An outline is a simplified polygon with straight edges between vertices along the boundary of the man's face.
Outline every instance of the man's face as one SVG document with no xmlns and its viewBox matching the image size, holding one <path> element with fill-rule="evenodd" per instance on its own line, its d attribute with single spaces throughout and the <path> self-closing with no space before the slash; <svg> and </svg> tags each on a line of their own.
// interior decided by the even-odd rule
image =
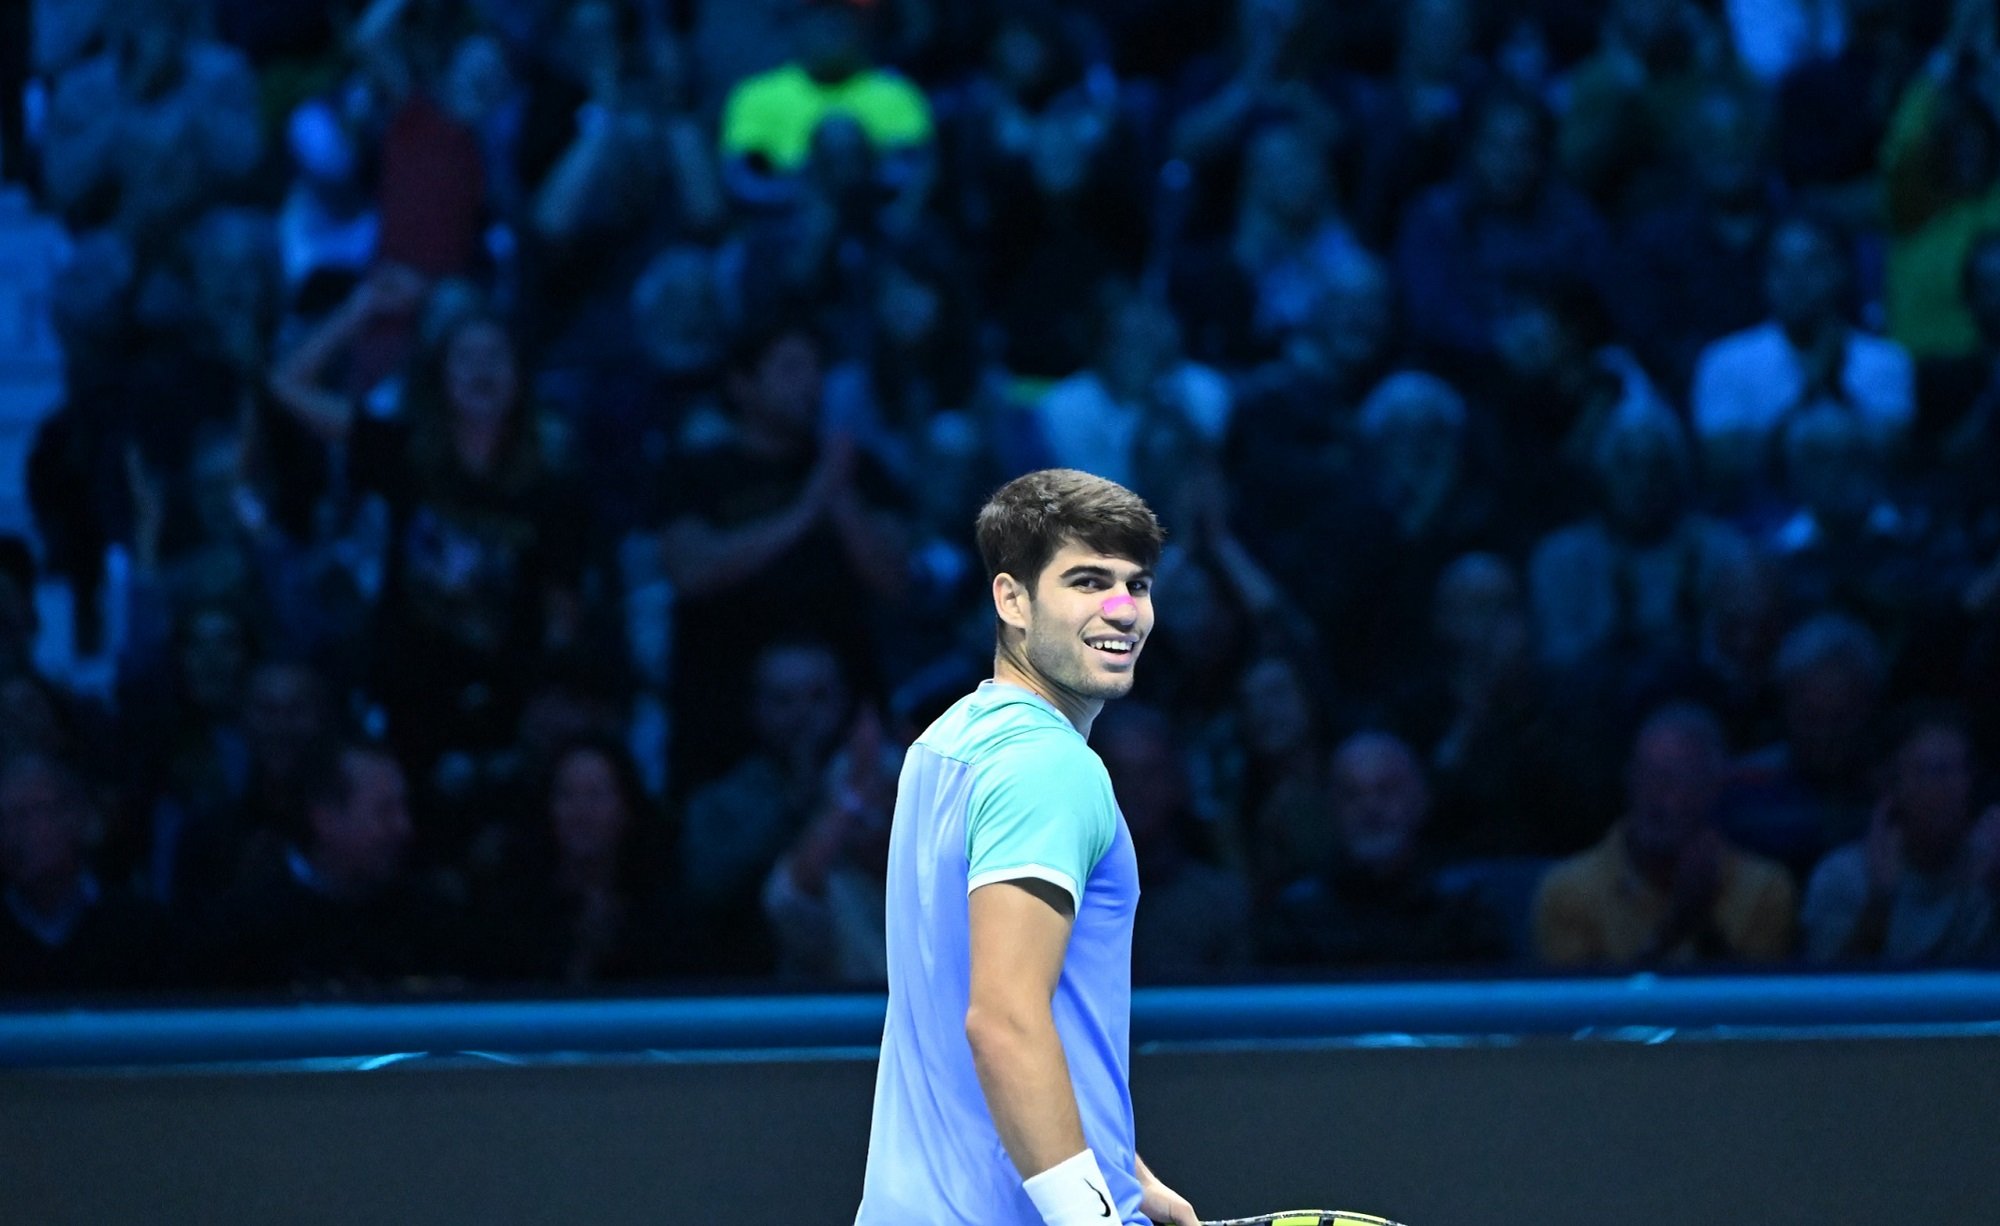
<svg viewBox="0 0 2000 1226">
<path fill-rule="evenodd" d="M 559 848 L 573 860 L 588 860 L 613 853 L 630 819 L 614 767 L 602 754 L 586 750 L 568 754 L 557 769 L 550 797 L 550 819 Z"/>
<path fill-rule="evenodd" d="M 1356 864 L 1381 874 L 1401 869 L 1411 857 L 1429 805 L 1428 791 L 1415 758 L 1406 747 L 1385 737 L 1366 737 L 1341 748 L 1333 763 L 1335 813 L 1348 854 Z"/>
<path fill-rule="evenodd" d="M 203 711 L 219 714 L 229 711 L 237 700 L 248 655 L 243 629 L 237 619 L 223 610 L 209 609 L 196 616 L 189 627 L 181 656 L 181 662 L 191 700 Z"/>
<path fill-rule="evenodd" d="M 513 345 L 503 329 L 494 321 L 476 320 L 459 327 L 449 342 L 444 365 L 448 396 L 454 413 L 465 419 L 496 420 L 504 417 L 514 403 L 518 388 L 518 374 Z"/>
<path fill-rule="evenodd" d="M 810 434 L 817 425 L 823 390 L 823 364 L 817 344 L 804 334 L 786 335 L 771 345 L 748 377 L 738 377 L 737 390 L 745 415 L 790 434 Z"/>
<path fill-rule="evenodd" d="M 809 746 L 815 754 L 826 751 L 838 734 L 846 707 L 846 696 L 837 660 L 822 647 L 783 647 L 765 654 L 758 666 L 752 702 L 752 716 L 759 741 L 771 752 L 785 755 Z"/>
<path fill-rule="evenodd" d="M 1277 758 L 1302 746 L 1314 732 L 1310 698 L 1296 668 L 1286 658 L 1268 657 L 1251 665 L 1243 674 L 1237 690 L 1243 741 L 1252 754 L 1265 758 Z"/>
<path fill-rule="evenodd" d="M 1785 694 L 1785 721 L 1788 741 L 1795 764 L 1810 777 L 1840 776 L 1850 769 L 1862 747 L 1861 740 L 1873 711 L 1873 686 L 1858 671 L 1833 660 L 1806 671 L 1792 681 Z"/>
<path fill-rule="evenodd" d="M 1543 174 L 1545 155 L 1542 132 L 1536 116 L 1522 106 L 1504 106 L 1488 112 L 1475 135 L 1472 156 L 1473 178 L 1482 198 L 1496 208 L 1511 209 L 1525 206 L 1534 194 Z"/>
<path fill-rule="evenodd" d="M 1964 836 L 1971 809 L 1973 774 L 1970 748 L 1961 732 L 1947 726 L 1922 730 L 1903 745 L 1894 757 L 1892 779 L 1895 812 L 1907 840 L 1932 858 L 1950 853 Z"/>
<path fill-rule="evenodd" d="M 1722 784 L 1722 762 L 1699 737 L 1675 728 L 1655 728 L 1641 737 L 1635 751 L 1630 774 L 1631 813 L 1628 834 L 1634 850 L 1644 858 L 1665 860 L 1674 857 L 1707 825 Z"/>
<path fill-rule="evenodd" d="M 257 670 L 250 680 L 245 706 L 245 724 L 254 750 L 268 770 L 281 774 L 288 771 L 306 747 L 325 732 L 325 721 L 318 680 L 307 668 L 273 663 Z"/>
<path fill-rule="evenodd" d="M 844 80 L 868 67 L 868 57 L 865 33 L 859 16 L 845 5 L 824 2 L 815 4 L 794 16 L 793 43 L 798 63 L 817 80 L 831 82 Z"/>
<path fill-rule="evenodd" d="M 349 753 L 343 767 L 348 779 L 348 794 L 344 805 L 322 804 L 315 808 L 314 828 L 320 852 L 327 866 L 352 879 L 375 884 L 387 883 L 399 873 L 411 834 L 406 787 L 402 771 L 394 761 L 377 753 Z"/>
<path fill-rule="evenodd" d="M 1606 512 L 1619 528 L 1630 535 L 1645 538 L 1665 530 L 1677 520 L 1681 508 L 1682 480 L 1670 440 L 1658 430 L 1636 427 L 1621 430 L 1609 443 L 1601 467 Z"/>
<path fill-rule="evenodd" d="M 1842 258 L 1826 235 L 1813 226 L 1793 224 L 1784 226 L 1773 236 L 1767 262 L 1766 291 L 1771 312 L 1781 325 L 1795 329 L 1813 328 L 1837 314 L 1844 273 Z"/>
<path fill-rule="evenodd" d="M 1346 269 L 1329 283 L 1316 315 L 1316 336 L 1331 363 L 1346 371 L 1365 371 L 1375 364 L 1388 348 L 1394 333 L 1393 303 L 1389 281 L 1377 268 Z"/>
<path fill-rule="evenodd" d="M 1154 624 L 1151 570 L 1132 560 L 1103 555 L 1073 541 L 1061 547 L 1036 579 L 1031 600 L 1017 603 L 1025 618 L 1025 653 L 1031 666 L 1043 678 L 1071 694 L 1090 700 L 1116 699 L 1131 691 L 1137 660 Z"/>
<path fill-rule="evenodd" d="M 0 872 L 10 884 L 23 885 L 72 874 L 80 865 L 85 817 L 80 810 L 80 800 L 55 773 L 47 769 L 31 768 L 18 770 L 0 788 Z"/>
<path fill-rule="evenodd" d="M 1438 642 L 1454 655 L 1464 658 L 1490 658 L 1525 645 L 1526 620 L 1518 581 L 1504 562 L 1493 556 L 1462 559 L 1451 567 L 1439 581 L 1433 607 L 1433 627 Z"/>
</svg>

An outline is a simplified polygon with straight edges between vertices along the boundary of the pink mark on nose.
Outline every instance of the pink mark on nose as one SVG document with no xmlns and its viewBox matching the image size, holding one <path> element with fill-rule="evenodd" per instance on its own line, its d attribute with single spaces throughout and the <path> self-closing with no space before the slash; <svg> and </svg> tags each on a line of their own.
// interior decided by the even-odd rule
<svg viewBox="0 0 2000 1226">
<path fill-rule="evenodd" d="M 1136 616 L 1136 604 L 1130 596 L 1125 594 L 1117 594 L 1106 599 L 1101 606 L 1101 612 L 1107 619 L 1127 619 Z"/>
</svg>

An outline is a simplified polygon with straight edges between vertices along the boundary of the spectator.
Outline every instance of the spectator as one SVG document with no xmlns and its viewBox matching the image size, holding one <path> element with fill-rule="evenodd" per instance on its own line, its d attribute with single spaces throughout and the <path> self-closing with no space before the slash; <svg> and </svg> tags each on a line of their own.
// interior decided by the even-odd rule
<svg viewBox="0 0 2000 1226">
<path fill-rule="evenodd" d="M 1435 788 L 1435 818 L 1428 823 L 1428 838 L 1441 852 L 1462 857 L 1567 853 L 1590 843 L 1602 829 L 1596 746 L 1582 734 L 1588 720 L 1563 711 L 1564 694 L 1540 671 L 1520 578 L 1511 563 L 1492 553 L 1470 553 L 1450 562 L 1438 577 L 1432 604 L 1428 647 L 1383 698 L 1394 723 L 1422 750 Z"/>
<path fill-rule="evenodd" d="M 462 971 L 463 938 L 458 917 L 441 898 L 407 872 L 405 860 L 413 829 L 404 774 L 398 760 L 377 746 L 347 744 L 317 748 L 303 772 L 302 809 L 293 814 L 288 841 L 218 902 L 211 919 L 217 975 L 222 984 L 239 987 L 284 988 L 309 993 L 402 987 Z"/>
<path fill-rule="evenodd" d="M 1594 459 L 1601 437 L 1614 420 L 1643 413 L 1666 413 L 1666 406 L 1632 352 L 1616 342 L 1605 307 L 1586 283 L 1557 273 L 1518 286 L 1507 295 L 1496 329 L 1497 368 L 1487 381 L 1486 402 L 1497 419 L 1493 424 L 1503 470 L 1511 476 L 1508 504 L 1539 528 L 1556 527 L 1586 509 Z"/>
<path fill-rule="evenodd" d="M 663 483 L 660 546 L 664 570 L 676 589 L 673 707 L 682 712 L 703 711 L 703 718 L 676 721 L 676 774 L 688 785 L 714 777 L 744 745 L 740 670 L 762 647 L 788 635 L 813 634 L 832 646 L 844 672 L 865 690 L 878 685 L 871 629 L 879 610 L 894 607 L 907 591 L 908 549 L 904 493 L 850 435 L 822 433 L 824 350 L 818 335 L 798 323 L 782 321 L 748 334 L 732 356 L 727 382 L 735 410 L 734 431 L 711 446 L 687 451 Z M 839 601 L 800 602 L 800 591 L 842 592 Z"/>
<path fill-rule="evenodd" d="M 1786 625 L 1785 582 L 1778 563 L 1762 554 L 1721 568 L 1713 577 L 1700 604 L 1699 628 L 1690 654 L 1661 661 L 1660 672 L 1640 675 L 1627 710 L 1649 710 L 1673 696 L 1690 697 L 1717 714 L 1733 752 L 1769 745 L 1781 736 L 1780 705 L 1774 662 Z"/>
<path fill-rule="evenodd" d="M 1734 529 L 1692 510 L 1693 468 L 1679 421 L 1658 406 L 1647 406 L 1608 423 L 1593 447 L 1600 510 L 1588 519 L 1553 532 L 1535 547 L 1529 569 L 1538 640 L 1545 659 L 1565 667 L 1598 657 L 1617 668 L 1690 641 L 1705 590 L 1719 570 L 1747 559 L 1748 546 Z"/>
<path fill-rule="evenodd" d="M 1979 335 L 1978 348 L 1964 357 L 1931 361 L 1919 369 L 1919 401 L 1912 460 L 1924 471 L 1929 471 L 1944 509 L 1972 526 L 1995 505 L 1989 483 L 1982 479 L 1994 457 L 2000 456 L 2000 229 L 1982 234 L 1969 245 L 1960 273 L 1966 305 Z"/>
<path fill-rule="evenodd" d="M 71 769 L 52 758 L 30 753 L 11 756 L 0 769 L 0 882 L 4 882 L 5 915 L 0 917 L 0 992 L 9 995 L 57 991 L 69 993 L 176 986 L 185 971 L 178 936 L 158 907 L 131 896 L 119 883 L 102 881 L 92 869 L 88 852 L 101 830 L 101 820 L 84 786 Z"/>
<path fill-rule="evenodd" d="M 867 337 L 863 351 L 828 374 L 828 419 L 858 436 L 909 485 L 917 485 L 913 444 L 925 435 L 935 414 L 969 408 L 975 388 L 975 341 L 968 287 L 951 268 L 949 250 L 906 251 L 881 260 L 868 280 Z"/>
<path fill-rule="evenodd" d="M 574 493 L 552 474 L 544 457 L 517 350 L 503 320 L 476 310 L 447 323 L 416 365 L 398 418 L 381 418 L 320 384 L 321 372 L 372 317 L 406 311 L 419 291 L 414 276 L 406 270 L 376 273 L 278 368 L 271 387 L 285 409 L 327 441 L 346 444 L 349 484 L 384 501 L 390 516 L 384 587 L 375 637 L 374 677 L 398 748 L 425 769 L 445 752 L 497 750 L 511 733 L 522 697 L 518 663 L 571 641 L 579 626 L 583 525 Z"/>
<path fill-rule="evenodd" d="M 1099 329 L 1100 288 L 1110 279 L 1137 279 L 1145 269 L 1151 233 L 1133 221 L 1147 212 L 1147 169 L 1136 161 L 1136 137 L 1089 95 L 1064 95 L 1036 120 L 1021 153 L 996 161 L 984 190 L 991 219 L 976 232 L 985 253 L 979 269 L 1000 334 L 1001 360 L 1011 373 L 1040 383 L 1070 375 L 1093 360 Z"/>
<path fill-rule="evenodd" d="M 1469 896 L 1446 896 L 1435 886 L 1423 835 L 1432 800 L 1419 761 L 1408 745 L 1385 732 L 1361 732 L 1349 738 L 1334 751 L 1331 771 L 1337 847 L 1321 866 L 1285 887 L 1264 932 L 1264 957 L 1280 965 L 1351 966 L 1367 964 L 1396 966 L 1433 965 L 1460 966 L 1498 959 L 1505 950 L 1498 920 Z"/>
<path fill-rule="evenodd" d="M 1352 229 L 1340 215 L 1329 150 L 1311 128 L 1295 123 L 1257 131 L 1248 144 L 1233 230 L 1220 242 L 1194 251 L 1178 263 L 1173 294 L 1176 313 L 1188 323 L 1192 351 L 1205 361 L 1236 364 L 1273 355 L 1281 338 L 1303 325 L 1331 281 L 1365 254 Z"/>
<path fill-rule="evenodd" d="M 1841 6 L 1850 34 L 1835 48 L 1822 47 L 1794 61 L 1778 82 L 1773 103 L 1775 161 L 1787 184 L 1803 203 L 1829 212 L 1850 225 L 1880 226 L 1882 203 L 1878 160 L 1899 94 L 1922 65 L 1924 49 L 1944 6 L 1914 8 L 1887 0 L 1844 0 Z M 1954 5 L 1963 12 L 1978 5 Z"/>
<path fill-rule="evenodd" d="M 198 0 L 117 0 L 106 7 L 101 50 L 60 70 L 51 89 L 41 151 L 42 183 L 52 203 L 73 223 L 88 227 L 113 222 L 130 238 L 143 243 L 165 238 L 218 193 L 242 183 L 263 155 L 255 79 L 240 52 L 202 36 L 204 5 Z"/>
<path fill-rule="evenodd" d="M 1712 85 L 1687 104 L 1687 135 L 1679 143 L 1675 165 L 1682 190 L 1669 193 L 1632 219 L 1623 236 L 1619 261 L 1631 283 L 1626 297 L 1627 315 L 1617 321 L 1624 334 L 1676 402 L 1684 401 L 1701 349 L 1723 336 L 1752 326 L 1759 321 L 1762 286 L 1759 276 L 1777 190 L 1766 150 L 1769 137 L 1755 98 L 1735 86 Z"/>
<path fill-rule="evenodd" d="M 1155 982 L 1200 979 L 1247 965 L 1250 953 L 1250 892 L 1239 874 L 1210 862 L 1206 845 L 1214 840 L 1193 809 L 1185 759 L 1177 751 L 1170 719 L 1159 709 L 1128 701 L 1110 709 L 1093 728 L 1094 742 L 1108 772 L 1139 861 L 1143 896 L 1133 936 L 1134 980 Z"/>
<path fill-rule="evenodd" d="M 783 194 L 785 178 L 803 167 L 816 132 L 829 116 L 846 116 L 861 126 L 871 145 L 886 155 L 882 168 L 903 195 L 911 215 L 921 206 L 932 171 L 933 121 L 929 102 L 917 88 L 893 71 L 870 64 L 864 11 L 848 0 L 795 0 L 789 26 L 792 61 L 737 83 L 723 106 L 720 147 L 729 160 L 730 185 L 746 200 L 763 203 Z"/>
<path fill-rule="evenodd" d="M 365 98 L 380 126 L 380 161 L 377 184 L 377 263 L 412 269 L 429 278 L 468 275 L 482 264 L 481 238 L 494 200 L 490 189 L 493 163 L 478 130 L 496 102 L 492 88 L 465 88 L 491 69 L 469 72 L 468 64 L 492 60 L 483 33 L 466 34 L 446 28 L 449 12 L 404 0 L 373 0 L 349 34 L 364 72 Z"/>
<path fill-rule="evenodd" d="M 1364 693 L 1383 694 L 1424 649 L 1425 627 L 1402 611 L 1428 602 L 1437 573 L 1447 561 L 1468 551 L 1503 544 L 1512 528 L 1479 466 L 1466 404 L 1454 386 L 1431 374 L 1403 370 L 1385 377 L 1368 395 L 1355 422 L 1361 443 L 1355 469 L 1342 477 L 1348 490 L 1319 495 L 1319 514 L 1327 516 L 1331 539 L 1339 541 L 1347 586 L 1324 616 L 1328 643 L 1337 669 Z"/>
<path fill-rule="evenodd" d="M 285 124 L 287 149 L 296 171 L 278 217 L 284 279 L 288 291 L 300 295 L 315 275 L 326 280 L 364 275 L 374 259 L 381 220 L 362 183 L 359 142 L 330 102 L 315 98 L 298 105 Z"/>
<path fill-rule="evenodd" d="M 146 806 L 134 847 L 120 849 L 135 862 L 128 866 L 143 893 L 157 902 L 172 904 L 189 876 L 200 875 L 182 861 L 190 830 L 235 821 L 249 785 L 252 759 L 243 724 L 245 690 L 254 650 L 251 634 L 240 613 L 225 603 L 192 606 L 176 628 L 173 662 L 158 673 L 127 678 L 119 690 L 120 705 L 130 712 L 125 723 L 133 741 L 131 779 L 141 795 L 155 798 Z"/>
<path fill-rule="evenodd" d="M 1867 827 L 1870 804 L 1865 776 L 1866 741 L 1887 683 L 1887 663 L 1881 643 L 1864 625 L 1841 613 L 1818 613 L 1788 634 L 1778 650 L 1776 676 L 1782 704 L 1783 739 L 1748 753 L 1734 768 L 1722 805 L 1720 828 L 1745 849 L 1780 861 L 1797 876 L 1803 876 L 1831 849 L 1860 836 Z"/>
<path fill-rule="evenodd" d="M 670 968 L 670 955 L 695 956 L 690 933 L 663 910 L 666 880 L 658 856 L 664 824 L 646 797 L 628 753 L 614 741 L 587 737 L 570 741 L 553 756 L 540 790 L 541 805 L 515 837 L 494 880 L 483 883 L 474 910 L 485 953 L 481 960 L 485 975 L 504 982 L 580 985 L 657 977 Z"/>
<path fill-rule="evenodd" d="M 1856 614 L 1898 643 L 1914 625 L 1931 624 L 1956 593 L 1946 590 L 1956 568 L 1945 565 L 1925 507 L 1899 505 L 1890 498 L 1889 478 L 1878 441 L 1851 413 L 1823 404 L 1793 418 L 1782 438 L 1786 484 L 1796 510 L 1772 532 L 1766 547 L 1782 566 L 1792 607 L 1842 609 Z"/>
<path fill-rule="evenodd" d="M 1693 706 L 1668 706 L 1648 719 L 1635 740 L 1629 773 L 1630 808 L 1598 846 L 1556 865 L 1545 879 L 1535 906 L 1536 946 L 1542 960 L 1557 965 L 1651 964 L 1732 959 L 1771 962 L 1791 952 L 1796 888 L 1782 866 L 1729 844 L 1712 825 L 1713 811 L 1725 777 L 1727 753 L 1719 725 L 1707 711 Z"/>
<path fill-rule="evenodd" d="M 1186 459 L 1214 450 L 1226 430 L 1232 405 L 1227 383 L 1217 370 L 1184 357 L 1179 326 L 1165 305 L 1136 292 L 1113 291 L 1106 295 L 1094 365 L 1054 385 L 1037 409 L 1037 419 L 1049 459 L 1056 465 L 1081 469 L 1156 496 L 1172 489 Z M 1164 463 L 1158 468 L 1147 462 L 1156 457 Z"/>
<path fill-rule="evenodd" d="M 1406 215 L 1396 245 L 1396 263 L 1411 325 L 1418 340 L 1445 360 L 1476 361 L 1493 355 L 1504 292 L 1509 285 L 1548 268 L 1562 267 L 1596 288 L 1614 303 L 1609 277 L 1609 233 L 1589 203 L 1550 174 L 1551 118 L 1535 99 L 1503 90 L 1487 97 L 1473 118 L 1458 178 L 1419 197 Z"/>
<path fill-rule="evenodd" d="M 1690 121 L 1708 83 L 1722 75 L 1726 51 L 1722 34 L 1695 0 L 1614 0 L 1605 18 L 1599 51 L 1573 70 L 1568 85 L 1570 98 L 1558 132 L 1558 152 L 1568 179 L 1605 208 L 1624 214 L 1641 202 L 1659 199 L 1666 191 L 1663 179 L 1683 156 L 1679 142 L 1697 131 Z"/>
<path fill-rule="evenodd" d="M 1339 124 L 1337 102 L 1322 74 L 1322 22 L 1313 5 L 1297 0 L 1236 0 L 1234 36 L 1223 47 L 1190 63 L 1173 90 L 1179 101 L 1168 140 L 1172 157 L 1196 171 L 1191 181 L 1193 222 L 1199 233 L 1211 234 L 1227 228 L 1228 203 L 1235 199 L 1253 133 L 1261 126 L 1300 125 L 1324 142 Z"/>
<path fill-rule="evenodd" d="M 1903 91 L 1880 155 L 1890 234 L 1885 294 L 1889 334 L 1918 360 L 1961 356 L 1976 347 L 1978 337 L 1963 291 L 1962 269 L 1974 237 L 2000 223 L 2000 95 L 1995 95 L 1994 67 L 2000 64 L 2000 43 L 1990 6 L 1960 3 L 1945 42 Z"/>
<path fill-rule="evenodd" d="M 1787 418 L 1821 401 L 1831 401 L 1857 416 L 1887 446 L 1899 442 L 1914 414 L 1913 372 L 1908 354 L 1895 342 L 1864 333 L 1846 321 L 1844 307 L 1850 293 L 1853 263 L 1842 238 L 1827 223 L 1797 215 L 1774 229 L 1766 257 L 1765 299 L 1772 318 L 1709 344 L 1697 361 L 1692 394 L 1692 419 L 1712 481 L 1719 492 L 1740 501 L 1749 486 L 1768 483 L 1772 446 Z"/>
<path fill-rule="evenodd" d="M 902 750 L 884 739 L 880 717 L 864 706 L 855 716 L 843 747 L 830 763 L 809 824 L 768 875 L 762 891 L 762 911 L 776 941 L 778 975 L 827 984 L 880 988 L 886 986 L 885 887 L 889 863 L 889 836 Z"/>
<path fill-rule="evenodd" d="M 1284 571 L 1304 578 L 1314 566 L 1285 564 L 1292 553 L 1310 550 L 1316 563 L 1324 557 L 1311 531 L 1299 530 L 1300 509 L 1326 505 L 1326 493 L 1359 467 L 1358 411 L 1367 392 L 1388 373 L 1401 345 L 1392 288 L 1383 262 L 1364 252 L 1331 270 L 1304 324 L 1289 334 L 1278 358 L 1237 377 L 1234 410 L 1222 454 L 1244 536 L 1261 555 Z"/>
<path fill-rule="evenodd" d="M 1781 79 L 1788 71 L 1817 57 L 1836 55 L 1847 43 L 1850 35 L 1847 9 L 1851 6 L 1841 0 L 1726 0 L 1722 7 L 1729 25 L 1729 33 L 1739 62 L 1758 79 L 1768 82 Z"/>
<path fill-rule="evenodd" d="M 1806 956 L 1815 961 L 1877 961 L 1895 964 L 1960 962 L 1989 953 L 1996 938 L 1996 902 L 2000 902 L 2000 809 L 1991 809 L 1974 822 L 1975 761 L 1970 731 L 1961 718 L 1945 709 L 1907 712 L 1889 742 L 1883 796 L 1873 812 L 1866 837 L 1832 851 L 1812 874 L 1802 915 Z"/>
<path fill-rule="evenodd" d="M 1398 222 L 1406 222 L 1412 200 L 1449 177 L 1461 159 L 1466 140 L 1479 138 L 1487 91 L 1497 88 L 1492 70 L 1476 52 L 1482 32 L 1482 8 L 1465 0 L 1425 0 L 1388 8 L 1379 15 L 1394 33 L 1393 61 L 1380 84 L 1364 84 L 1355 91 L 1360 165 L 1355 215 L 1369 243 L 1380 246 L 1396 238 Z"/>
<path fill-rule="evenodd" d="M 715 965 L 730 972 L 768 971 L 772 960 L 770 942 L 761 920 L 760 895 L 772 867 L 818 812 L 827 768 L 849 710 L 850 692 L 837 655 L 823 643 L 779 640 L 756 652 L 749 684 L 753 747 L 725 775 L 695 790 L 686 805 L 680 855 L 683 895 L 716 934 Z"/>
<path fill-rule="evenodd" d="M 1242 765 L 1239 826 L 1234 832 L 1258 907 L 1268 904 L 1286 883 L 1328 859 L 1337 834 L 1327 817 L 1324 755 L 1326 716 L 1322 709 L 1326 689 L 1308 676 L 1305 662 L 1292 656 L 1267 654 L 1252 658 L 1241 674 L 1235 711 Z"/>
</svg>

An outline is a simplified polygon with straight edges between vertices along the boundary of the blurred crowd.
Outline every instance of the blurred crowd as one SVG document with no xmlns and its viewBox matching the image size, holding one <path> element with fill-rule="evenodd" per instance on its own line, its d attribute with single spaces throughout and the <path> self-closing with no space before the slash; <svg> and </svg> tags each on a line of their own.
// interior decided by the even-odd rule
<svg viewBox="0 0 2000 1226">
<path fill-rule="evenodd" d="M 2000 811 L 1987 784 L 2000 732 L 2000 32 L 1993 0 L 373 0 L 16 0 L 0 8 L 0 171 L 64 237 L 46 312 L 62 348 L 62 403 L 35 425 L 23 476 L 31 521 L 0 543 L 0 994 L 117 990 L 349 992 L 733 981 L 882 982 L 882 878 L 900 749 L 991 668 L 992 608 L 969 528 L 987 491 L 1032 467 L 1072 465 L 1127 483 L 1154 503 L 1171 534 L 1138 687 L 1094 732 L 1140 854 L 1136 975 L 1149 982 L 1398 969 L 2000 962 Z"/>
</svg>

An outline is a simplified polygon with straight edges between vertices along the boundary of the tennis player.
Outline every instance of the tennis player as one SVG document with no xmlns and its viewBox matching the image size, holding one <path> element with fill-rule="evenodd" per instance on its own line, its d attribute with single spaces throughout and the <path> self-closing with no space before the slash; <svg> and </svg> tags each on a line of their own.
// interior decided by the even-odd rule
<svg viewBox="0 0 2000 1226">
<path fill-rule="evenodd" d="M 1158 1180 L 1138 1157 L 1128 1084 L 1131 938 L 1139 890 L 1135 853 L 1106 772 L 1086 738 L 1105 701 L 1126 694 L 1154 618 L 1152 576 L 1162 548 L 1163 529 L 1142 499 L 1113 482 L 1071 469 L 1029 473 L 1001 488 L 979 513 L 976 532 L 998 620 L 994 676 L 939 717 L 905 756 L 892 829 L 887 897 L 889 991 L 859 1226 L 1142 1226 L 1150 1220 L 1198 1226 L 1190 1203 Z"/>
</svg>

